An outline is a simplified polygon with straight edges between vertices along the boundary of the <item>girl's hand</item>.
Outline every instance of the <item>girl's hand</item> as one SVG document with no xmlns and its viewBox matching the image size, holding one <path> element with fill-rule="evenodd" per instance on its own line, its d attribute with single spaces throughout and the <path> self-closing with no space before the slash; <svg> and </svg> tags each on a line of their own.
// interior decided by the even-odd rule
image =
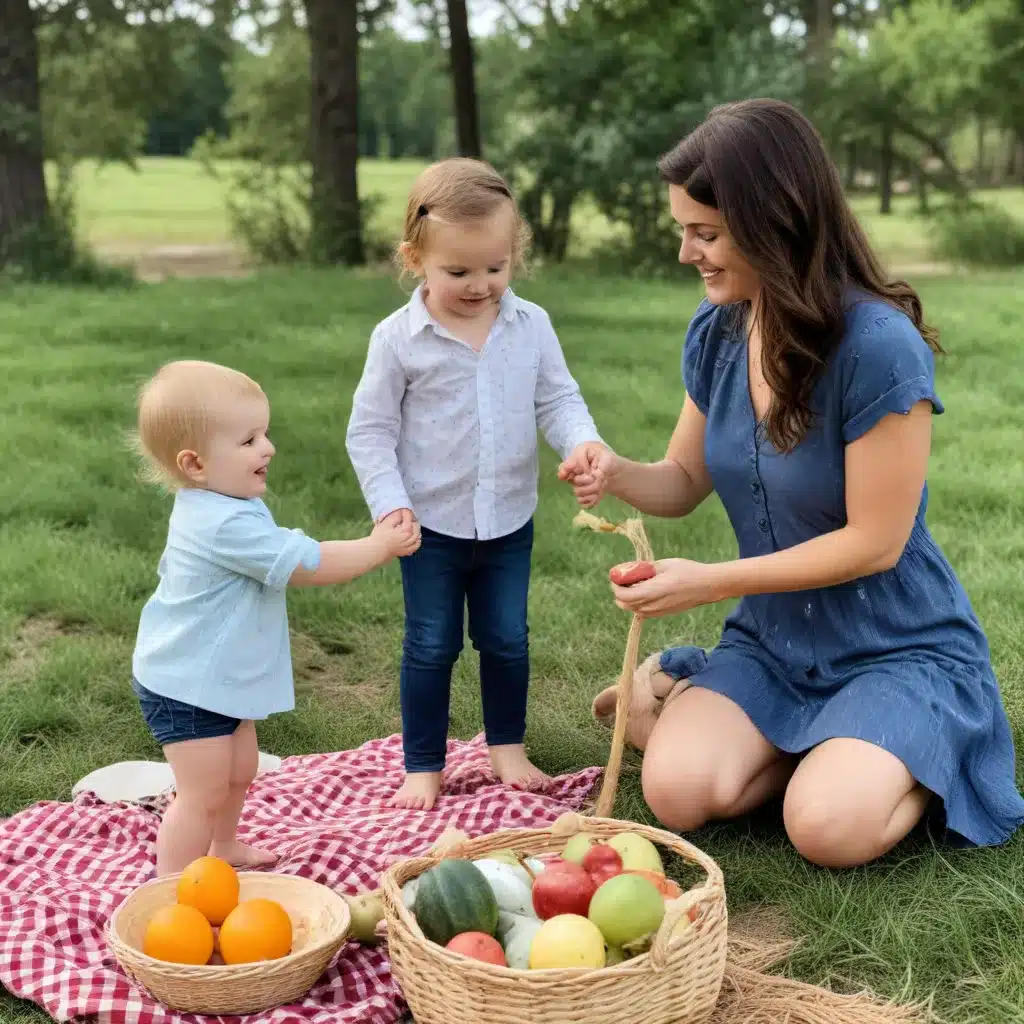
<svg viewBox="0 0 1024 1024">
<path fill-rule="evenodd" d="M 558 475 L 559 479 L 570 483 L 573 487 L 577 502 L 581 507 L 589 509 L 596 505 L 604 495 L 621 462 L 620 457 L 605 446 L 594 443 L 589 443 L 576 448 L 568 459 L 559 466 Z"/>
<path fill-rule="evenodd" d="M 724 599 L 721 589 L 721 576 L 718 566 L 679 558 L 655 561 L 656 574 L 653 578 L 624 587 L 612 585 L 612 590 L 617 606 L 627 611 L 654 618 L 674 614 Z"/>
</svg>

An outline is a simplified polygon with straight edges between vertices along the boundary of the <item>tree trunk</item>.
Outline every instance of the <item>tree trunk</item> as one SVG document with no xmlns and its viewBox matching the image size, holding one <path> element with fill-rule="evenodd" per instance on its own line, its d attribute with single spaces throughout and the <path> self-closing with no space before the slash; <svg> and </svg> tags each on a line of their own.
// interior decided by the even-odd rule
<svg viewBox="0 0 1024 1024">
<path fill-rule="evenodd" d="M 38 56 L 35 19 L 28 0 L 0 0 L 0 265 L 4 260 L 8 245 L 20 230 L 44 220 L 49 212 L 44 173 L 40 107 Z"/>
<path fill-rule="evenodd" d="M 856 188 L 857 178 L 857 144 L 855 140 L 849 140 L 846 147 L 845 186 L 846 191 L 850 193 Z"/>
<path fill-rule="evenodd" d="M 975 186 L 980 187 L 984 186 L 987 177 L 986 158 L 986 121 L 980 113 L 977 115 L 976 130 L 976 162 L 974 178 Z"/>
<path fill-rule="evenodd" d="M 447 7 L 449 34 L 449 48 L 453 88 L 458 150 L 460 155 L 479 159 L 482 155 L 475 78 L 473 45 L 469 30 L 466 0 L 447 0 Z"/>
<path fill-rule="evenodd" d="M 890 214 L 892 210 L 894 156 L 892 122 L 886 117 L 881 126 L 881 133 L 879 159 L 879 181 L 880 213 L 886 215 Z"/>
<path fill-rule="evenodd" d="M 354 265 L 364 263 L 357 171 L 359 147 L 358 88 L 358 35 L 357 0 L 305 0 L 311 59 L 312 254 L 317 262 Z"/>
<path fill-rule="evenodd" d="M 832 0 L 804 0 L 804 19 L 806 27 L 808 52 L 811 59 L 817 66 L 820 74 L 824 75 L 825 63 L 831 51 L 833 13 L 832 12 Z"/>
</svg>

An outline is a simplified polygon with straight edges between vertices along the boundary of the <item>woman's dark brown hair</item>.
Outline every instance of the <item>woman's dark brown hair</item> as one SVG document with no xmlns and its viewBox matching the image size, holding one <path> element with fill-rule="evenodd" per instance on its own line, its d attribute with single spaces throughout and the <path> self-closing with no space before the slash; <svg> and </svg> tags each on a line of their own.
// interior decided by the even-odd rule
<svg viewBox="0 0 1024 1024">
<path fill-rule="evenodd" d="M 816 383 L 842 336 L 849 288 L 860 288 L 905 312 L 934 351 L 941 352 L 937 331 L 924 323 L 920 298 L 907 282 L 887 280 L 867 238 L 848 205 L 837 170 L 813 124 L 790 104 L 770 99 L 752 99 L 716 107 L 701 124 L 658 162 L 662 180 L 683 188 L 694 201 L 718 210 L 741 253 L 761 277 L 758 317 L 762 346 L 762 369 L 773 398 L 765 423 L 766 434 L 779 451 L 791 451 L 803 439 L 812 422 L 811 397 Z"/>
</svg>

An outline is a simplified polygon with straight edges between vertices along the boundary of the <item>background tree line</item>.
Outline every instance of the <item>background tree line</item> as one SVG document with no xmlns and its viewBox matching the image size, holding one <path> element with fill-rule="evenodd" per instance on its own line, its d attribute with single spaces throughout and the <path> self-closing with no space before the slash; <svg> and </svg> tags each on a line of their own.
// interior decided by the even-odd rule
<svg viewBox="0 0 1024 1024">
<path fill-rule="evenodd" d="M 873 191 L 883 213 L 900 191 L 913 191 L 919 210 L 949 234 L 969 234 L 981 262 L 1024 260 L 1023 228 L 1007 214 L 976 200 L 978 189 L 1024 184 L 1024 0 L 789 0 L 759 4 L 744 0 L 690 0 L 670 5 L 647 0 L 476 0 L 501 12 L 495 32 L 471 40 L 466 0 L 413 0 L 417 37 L 399 31 L 394 0 L 286 0 L 238 5 L 238 0 L 201 0 L 186 12 L 169 0 L 0 0 L 0 261 L 16 261 L 26 245 L 51 244 L 73 221 L 72 168 L 83 157 L 129 161 L 141 154 L 202 155 L 212 169 L 232 175 L 232 212 L 237 231 L 262 258 L 359 263 L 368 255 L 365 227 L 373 196 L 360 194 L 358 157 L 431 159 L 457 152 L 485 156 L 515 180 L 543 258 L 566 259 L 574 219 L 595 208 L 618 230 L 604 254 L 632 267 L 657 266 L 672 243 L 653 161 L 716 103 L 758 94 L 791 99 L 821 126 L 851 192 Z M 57 170 L 49 192 L 44 186 L 43 158 Z"/>
</svg>

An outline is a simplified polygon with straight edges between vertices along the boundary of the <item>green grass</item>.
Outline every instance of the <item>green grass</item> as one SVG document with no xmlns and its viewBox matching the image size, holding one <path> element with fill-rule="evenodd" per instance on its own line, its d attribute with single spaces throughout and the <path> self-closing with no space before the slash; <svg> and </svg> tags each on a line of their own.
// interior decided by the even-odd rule
<svg viewBox="0 0 1024 1024">
<path fill-rule="evenodd" d="M 276 455 L 270 501 L 278 520 L 322 538 L 355 536 L 366 529 L 364 506 L 343 448 L 344 428 L 371 326 L 404 298 L 394 282 L 381 276 L 326 273 L 267 274 L 257 280 L 176 282 L 123 294 L 44 289 L 7 291 L 0 307 L 0 461 L 0 652 L 0 816 L 42 799 L 68 799 L 74 781 L 105 762 L 160 756 L 144 729 L 129 687 L 130 658 L 139 609 L 151 590 L 166 523 L 168 500 L 138 484 L 123 442 L 137 381 L 169 357 L 198 356 L 233 364 L 260 379 L 271 398 Z M 803 941 L 789 967 L 800 978 L 873 988 L 899 998 L 934 996 L 948 1021 L 1002 1024 L 1024 1016 L 1024 835 L 998 851 L 950 852 L 914 840 L 868 869 L 837 873 L 811 868 L 791 851 L 773 811 L 748 820 L 709 828 L 691 837 L 723 864 L 732 908 L 760 901 L 782 904 Z M 942 327 L 949 355 L 940 362 L 939 383 L 948 412 L 935 420 L 930 520 L 987 628 L 1019 749 L 1024 749 L 1024 600 L 1021 589 L 1024 397 L 1018 330 L 1024 316 L 1024 274 L 923 282 L 927 314 Z M 532 598 L 533 683 L 527 742 L 542 767 L 555 773 L 606 762 L 608 737 L 590 721 L 589 699 L 618 672 L 628 622 L 609 600 L 605 569 L 630 553 L 624 540 L 571 531 L 572 494 L 554 481 L 555 454 L 545 449 Z M 693 286 L 553 275 L 519 287 L 549 309 L 599 424 L 613 446 L 638 458 L 660 458 L 682 400 L 678 358 L 686 322 L 699 297 Z M 275 718 L 260 729 L 263 748 L 284 755 L 346 748 L 396 729 L 402 603 L 396 565 L 340 589 L 295 592 L 289 597 L 301 694 L 297 712 Z M 728 559 L 736 548 L 722 508 L 713 499 L 685 521 L 648 524 L 656 553 Z M 644 650 L 672 642 L 715 644 L 725 606 L 647 624 Z M 481 728 L 474 659 L 466 655 L 456 672 L 453 733 L 468 738 Z M 645 821 L 634 760 L 625 768 L 617 814 Z M 41 1017 L 10 998 L 0 1002 L 0 1021 Z M 613 503 L 600 511 L 615 519 L 625 510 Z"/>
<path fill-rule="evenodd" d="M 226 179 L 212 179 L 197 161 L 172 158 L 142 158 L 136 172 L 122 165 L 96 166 L 85 162 L 78 169 L 76 180 L 79 192 L 79 222 L 83 235 L 94 245 L 112 249 L 172 245 L 222 245 L 230 242 L 228 219 L 225 211 Z M 911 196 L 896 196 L 892 216 L 879 215 L 875 197 L 855 196 L 853 204 L 872 240 L 892 266 L 919 268 L 934 261 L 926 223 L 916 214 L 916 199 Z M 418 161 L 363 160 L 360 165 L 360 187 L 363 195 L 377 194 L 382 200 L 370 227 L 389 239 L 400 233 L 407 189 L 424 164 Z M 575 212 L 573 253 L 581 255 L 608 236 L 609 226 L 590 205 L 584 203 Z M 993 200 L 1024 220 L 1024 188 L 977 193 L 979 197 Z"/>
</svg>

